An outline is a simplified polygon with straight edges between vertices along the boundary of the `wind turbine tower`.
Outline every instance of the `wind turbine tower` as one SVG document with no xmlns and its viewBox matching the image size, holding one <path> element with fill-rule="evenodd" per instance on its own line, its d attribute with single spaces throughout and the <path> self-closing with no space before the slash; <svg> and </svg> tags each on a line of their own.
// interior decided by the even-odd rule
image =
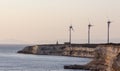
<svg viewBox="0 0 120 71">
<path fill-rule="evenodd" d="M 108 26 L 107 31 L 108 31 L 107 34 L 107 43 L 109 43 L 110 31 L 110 27 L 111 21 L 109 19 L 107 23 L 108 24 L 107 28 Z"/>
<path fill-rule="evenodd" d="M 93 25 L 92 26 L 89 22 L 88 29 L 88 44 L 90 44 L 90 29 Z"/>
<path fill-rule="evenodd" d="M 72 25 L 70 26 L 69 27 L 69 43 L 71 46 L 71 33 L 73 29 Z"/>
</svg>

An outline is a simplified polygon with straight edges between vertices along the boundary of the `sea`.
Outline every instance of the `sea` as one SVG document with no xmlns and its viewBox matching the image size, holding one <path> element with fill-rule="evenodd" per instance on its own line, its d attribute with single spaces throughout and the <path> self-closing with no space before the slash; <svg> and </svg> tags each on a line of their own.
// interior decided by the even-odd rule
<svg viewBox="0 0 120 71">
<path fill-rule="evenodd" d="M 44 55 L 40 55 L 24 54 L 18 54 L 17 51 L 21 50 L 25 47 L 29 45 L 14 45 L 8 44 L 10 45 L 6 44 L 1 44 L 0 47 L 0 71 L 86 71 L 84 70 L 76 70 L 68 69 L 64 69 L 64 65 L 71 65 L 78 64 L 82 65 L 87 63 L 91 61 L 93 59 L 87 58 L 72 57 L 60 56 L 56 56 Z"/>
</svg>

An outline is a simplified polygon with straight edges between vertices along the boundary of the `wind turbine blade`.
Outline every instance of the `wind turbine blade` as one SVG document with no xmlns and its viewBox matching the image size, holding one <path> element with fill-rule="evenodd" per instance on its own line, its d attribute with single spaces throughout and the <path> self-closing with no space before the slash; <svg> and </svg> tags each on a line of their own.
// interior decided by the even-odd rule
<svg viewBox="0 0 120 71">
<path fill-rule="evenodd" d="M 92 28 L 94 25 L 91 25 Z"/>
<path fill-rule="evenodd" d="M 74 31 L 74 29 L 72 25 L 71 29 Z"/>
</svg>

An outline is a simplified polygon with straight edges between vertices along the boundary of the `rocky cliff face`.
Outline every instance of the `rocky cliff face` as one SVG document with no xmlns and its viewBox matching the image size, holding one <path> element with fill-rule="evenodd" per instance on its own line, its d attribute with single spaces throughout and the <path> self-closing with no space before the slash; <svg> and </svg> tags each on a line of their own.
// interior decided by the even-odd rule
<svg viewBox="0 0 120 71">
<path fill-rule="evenodd" d="M 83 57 L 94 57 L 94 48 L 84 47 L 67 47 L 63 50 L 65 51 L 63 52 L 65 56 L 70 56 Z"/>
<path fill-rule="evenodd" d="M 95 56 L 94 60 L 87 65 L 86 64 L 87 68 L 89 67 L 90 70 L 95 71 L 120 71 L 120 46 L 112 45 L 100 45 L 102 46 L 98 46 L 95 50 Z"/>
<path fill-rule="evenodd" d="M 20 53 L 34 54 L 45 55 L 56 55 L 71 56 L 86 57 L 94 57 L 93 61 L 92 61 L 89 63 L 85 65 L 74 65 L 66 66 L 63 68 L 77 69 L 75 68 L 80 69 L 85 69 L 89 70 L 88 69 L 92 71 L 120 71 L 120 45 L 108 44 L 110 45 L 102 45 L 96 46 L 96 48 L 85 47 L 81 46 L 74 46 L 70 47 L 62 45 L 43 45 L 29 46 L 24 48 L 23 50 L 17 52 Z"/>
<path fill-rule="evenodd" d="M 94 71 L 120 71 L 120 45 L 116 45 L 111 44 L 107 45 L 100 45 L 96 47 L 94 51 L 95 53 L 95 55 L 93 61 L 92 61 L 89 63 L 85 65 L 74 65 L 64 66 L 65 69 L 82 69 Z"/>
<path fill-rule="evenodd" d="M 72 46 L 72 47 L 61 45 L 38 45 L 34 46 L 29 46 L 24 48 L 23 50 L 17 52 L 20 53 L 30 54 L 43 55 L 56 55 L 65 56 L 69 56 L 84 57 L 94 57 L 94 48 L 85 47 L 79 46 Z"/>
<path fill-rule="evenodd" d="M 23 49 L 17 52 L 19 53 L 30 54 L 43 55 L 50 55 L 54 54 L 59 55 L 59 53 L 62 53 L 62 49 L 65 47 L 59 46 L 42 46 L 37 45 L 33 46 L 28 46 Z"/>
<path fill-rule="evenodd" d="M 120 71 L 120 52 L 115 58 L 113 61 L 114 63 L 112 65 L 113 71 Z"/>
</svg>

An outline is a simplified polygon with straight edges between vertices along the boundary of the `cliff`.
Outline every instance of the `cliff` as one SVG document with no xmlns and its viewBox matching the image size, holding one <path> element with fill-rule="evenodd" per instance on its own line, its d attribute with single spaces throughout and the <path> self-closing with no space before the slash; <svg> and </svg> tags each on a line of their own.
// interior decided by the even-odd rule
<svg viewBox="0 0 120 71">
<path fill-rule="evenodd" d="M 97 71 L 120 71 L 120 45 L 100 45 L 102 46 L 98 46 L 95 50 L 95 56 L 94 60 L 87 65 L 90 69 L 90 70 Z"/>
<path fill-rule="evenodd" d="M 77 44 L 71 45 L 71 47 L 70 47 L 67 45 L 61 44 L 63 45 L 38 45 L 25 47 L 23 50 L 17 52 L 20 53 L 30 54 L 45 55 L 55 55 L 70 56 L 85 57 L 94 57 L 93 61 L 92 61 L 89 63 L 85 65 L 74 65 L 64 66 L 65 69 L 82 69 L 94 71 L 120 71 L 120 44 L 94 44 L 90 45 L 84 44 L 79 44 L 81 45 Z"/>
<path fill-rule="evenodd" d="M 64 66 L 65 69 L 82 69 L 94 71 L 120 71 L 120 45 L 114 44 L 110 44 L 108 45 L 100 45 L 95 48 L 95 56 L 93 60 L 94 61 L 92 61 L 89 63 L 85 65 L 74 65 Z"/>
<path fill-rule="evenodd" d="M 57 45 L 53 44 L 55 45 L 42 45 L 28 46 L 21 50 L 17 52 L 20 53 L 28 54 L 43 55 L 55 55 L 59 56 L 57 55 L 62 56 L 68 56 L 83 57 L 94 57 L 94 48 L 97 46 L 95 45 L 90 45 L 94 47 L 90 47 L 86 45 L 81 45 L 75 44 L 71 45 L 71 47 L 68 46 L 70 45 L 59 44 L 61 45 Z"/>
</svg>

